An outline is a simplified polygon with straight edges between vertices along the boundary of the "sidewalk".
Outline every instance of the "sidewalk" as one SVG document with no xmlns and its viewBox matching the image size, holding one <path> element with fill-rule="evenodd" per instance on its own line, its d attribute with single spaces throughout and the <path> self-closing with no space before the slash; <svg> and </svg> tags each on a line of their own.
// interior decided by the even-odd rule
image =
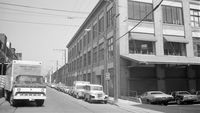
<svg viewBox="0 0 200 113">
<path fill-rule="evenodd" d="M 153 111 L 155 110 L 146 109 L 136 106 L 137 105 L 141 105 L 141 103 L 130 101 L 128 100 L 118 99 L 118 103 L 117 101 L 115 104 L 114 99 L 113 97 L 109 97 L 109 99 L 108 103 L 111 104 L 115 105 L 122 109 L 132 113 L 161 113 L 163 112 Z"/>
</svg>

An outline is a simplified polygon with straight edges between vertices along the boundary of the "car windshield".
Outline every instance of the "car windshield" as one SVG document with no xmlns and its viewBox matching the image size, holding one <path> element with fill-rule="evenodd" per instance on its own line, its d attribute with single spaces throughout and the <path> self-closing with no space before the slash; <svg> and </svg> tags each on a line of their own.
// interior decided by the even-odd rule
<svg viewBox="0 0 200 113">
<path fill-rule="evenodd" d="M 190 93 L 186 91 L 182 91 L 178 93 L 181 94 L 188 94 L 189 96 Z"/>
<path fill-rule="evenodd" d="M 30 84 L 34 83 L 43 84 L 44 83 L 44 79 L 43 76 L 31 75 L 18 75 L 16 78 L 16 83 L 21 84 Z"/>
<path fill-rule="evenodd" d="M 159 94 L 165 94 L 162 92 L 151 92 L 152 95 Z"/>
<path fill-rule="evenodd" d="M 77 84 L 76 89 L 84 89 L 84 85 L 78 85 Z"/>
<path fill-rule="evenodd" d="M 95 90 L 102 91 L 104 89 L 100 86 L 93 86 L 92 85 L 91 90 Z"/>
</svg>

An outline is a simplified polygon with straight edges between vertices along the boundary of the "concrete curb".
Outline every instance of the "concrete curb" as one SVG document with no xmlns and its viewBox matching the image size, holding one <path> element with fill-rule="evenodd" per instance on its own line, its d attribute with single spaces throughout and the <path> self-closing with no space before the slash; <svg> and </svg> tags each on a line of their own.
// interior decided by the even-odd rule
<svg viewBox="0 0 200 113">
<path fill-rule="evenodd" d="M 0 97 L 0 105 L 4 103 L 5 101 L 6 100 L 2 97 L 1 99 Z"/>
</svg>

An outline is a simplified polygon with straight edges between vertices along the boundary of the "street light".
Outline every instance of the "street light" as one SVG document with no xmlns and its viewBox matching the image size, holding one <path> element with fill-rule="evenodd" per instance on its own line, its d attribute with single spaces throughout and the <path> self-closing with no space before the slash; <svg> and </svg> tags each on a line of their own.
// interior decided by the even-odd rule
<svg viewBox="0 0 200 113">
<path fill-rule="evenodd" d="M 107 60 L 108 62 L 108 56 L 107 58 L 108 54 L 107 56 L 108 50 L 107 46 L 108 47 L 107 41 L 108 43 L 107 37 L 101 32 L 94 30 L 89 29 L 85 29 L 86 32 L 92 31 L 96 32 L 101 36 L 103 37 L 105 41 L 104 42 L 104 49 L 105 47 L 104 56 L 104 80 L 106 80 L 106 93 L 109 97 L 109 83 L 110 75 L 108 71 Z"/>
</svg>

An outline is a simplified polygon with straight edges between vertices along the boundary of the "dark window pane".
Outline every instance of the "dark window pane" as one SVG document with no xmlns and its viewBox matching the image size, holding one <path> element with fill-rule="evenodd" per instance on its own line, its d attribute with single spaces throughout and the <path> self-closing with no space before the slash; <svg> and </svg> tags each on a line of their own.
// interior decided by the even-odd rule
<svg viewBox="0 0 200 113">
<path fill-rule="evenodd" d="M 140 3 L 138 2 L 133 2 L 133 13 L 134 19 L 139 20 L 140 20 Z"/>
</svg>

